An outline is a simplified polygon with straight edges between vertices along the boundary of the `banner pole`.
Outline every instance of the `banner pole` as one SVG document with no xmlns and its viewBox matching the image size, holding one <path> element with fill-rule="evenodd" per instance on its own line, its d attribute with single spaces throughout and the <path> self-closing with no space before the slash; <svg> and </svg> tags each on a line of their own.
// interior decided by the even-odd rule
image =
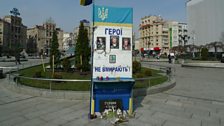
<svg viewBox="0 0 224 126">
<path fill-rule="evenodd" d="M 93 93 L 94 84 L 93 81 L 93 62 L 94 52 L 93 54 L 94 48 L 94 14 L 95 0 L 93 0 L 92 3 L 92 37 L 91 52 L 91 94 L 90 98 L 91 96 L 90 101 L 90 119 L 96 118 L 95 117 L 95 103 Z"/>
</svg>

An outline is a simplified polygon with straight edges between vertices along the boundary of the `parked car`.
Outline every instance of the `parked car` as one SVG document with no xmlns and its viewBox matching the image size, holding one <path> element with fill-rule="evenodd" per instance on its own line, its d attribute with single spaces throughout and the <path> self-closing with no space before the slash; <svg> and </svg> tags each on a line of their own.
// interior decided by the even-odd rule
<svg viewBox="0 0 224 126">
<path fill-rule="evenodd" d="M 224 63 L 224 53 L 222 53 L 221 62 L 222 63 Z"/>
</svg>

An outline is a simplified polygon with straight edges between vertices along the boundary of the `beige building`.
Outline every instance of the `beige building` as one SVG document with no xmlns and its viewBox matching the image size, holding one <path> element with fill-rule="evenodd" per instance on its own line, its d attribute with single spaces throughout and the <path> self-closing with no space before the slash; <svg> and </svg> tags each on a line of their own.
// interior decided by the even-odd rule
<svg viewBox="0 0 224 126">
<path fill-rule="evenodd" d="M 175 21 L 168 21 L 159 16 L 147 16 L 143 18 L 142 17 L 139 31 L 140 29 L 140 37 L 139 46 L 140 48 L 144 48 L 147 50 L 152 50 L 155 48 L 160 48 L 162 54 L 168 54 L 170 49 L 177 46 L 186 44 L 188 40 L 187 31 L 187 24 L 185 23 L 179 23 Z"/>
<path fill-rule="evenodd" d="M 23 25 L 22 20 L 22 18 L 17 16 L 9 15 L 7 16 L 6 16 L 2 19 L 0 19 L 0 45 L 4 46 L 3 47 L 4 51 L 8 51 L 11 50 L 11 51 L 23 48 L 26 48 L 26 43 L 27 27 Z"/>
<path fill-rule="evenodd" d="M 27 31 L 27 39 L 28 43 L 32 43 L 36 45 L 37 51 L 39 53 L 43 53 L 45 51 L 46 37 L 46 31 L 44 27 L 42 26 L 36 25 L 36 26 L 32 28 L 28 28 Z"/>
<path fill-rule="evenodd" d="M 0 19 L 0 46 L 4 47 L 9 46 L 10 36 L 10 23 L 7 22 L 2 19 Z"/>
<path fill-rule="evenodd" d="M 84 19 L 85 20 L 81 20 L 80 23 L 82 22 L 84 26 L 85 30 L 86 29 L 88 33 L 88 37 L 90 44 L 92 41 L 92 28 L 89 21 L 88 21 Z M 79 27 L 76 27 L 74 30 L 73 36 L 74 34 L 74 41 L 76 45 L 76 43 L 78 38 L 79 32 Z"/>
<path fill-rule="evenodd" d="M 30 43 L 30 41 L 34 44 L 36 43 L 37 52 L 40 53 L 44 53 L 45 55 L 49 55 L 50 53 L 50 45 L 52 40 L 53 34 L 53 33 L 56 29 L 57 33 L 58 40 L 59 46 L 59 50 L 62 50 L 63 48 L 63 30 L 59 29 L 61 28 L 56 28 L 56 24 L 54 22 L 50 17 L 42 26 L 40 25 L 36 25 L 35 27 L 31 28 L 28 29 L 27 34 L 27 39 Z"/>
<path fill-rule="evenodd" d="M 134 42 L 135 46 L 135 50 L 140 50 L 141 48 L 142 46 L 143 48 L 141 41 L 140 43 L 139 39 L 136 39 Z"/>
<path fill-rule="evenodd" d="M 161 18 L 163 17 L 157 16 L 146 16 L 141 19 L 141 23 L 139 27 L 140 33 L 140 46 L 143 46 L 140 48 L 145 48 L 150 49 L 159 48 L 161 49 L 161 53 L 169 53 L 170 44 L 169 43 L 169 26 L 166 21 Z"/>
<path fill-rule="evenodd" d="M 62 51 L 63 49 L 63 35 L 64 33 L 62 29 L 58 28 L 56 28 L 58 40 L 59 46 L 59 50 Z"/>
<path fill-rule="evenodd" d="M 45 49 L 46 51 L 45 52 L 48 56 L 50 53 L 50 44 L 52 40 L 54 30 L 56 30 L 56 23 L 51 19 L 53 18 L 49 18 L 43 25 L 43 26 L 46 31 L 46 38 Z"/>
</svg>

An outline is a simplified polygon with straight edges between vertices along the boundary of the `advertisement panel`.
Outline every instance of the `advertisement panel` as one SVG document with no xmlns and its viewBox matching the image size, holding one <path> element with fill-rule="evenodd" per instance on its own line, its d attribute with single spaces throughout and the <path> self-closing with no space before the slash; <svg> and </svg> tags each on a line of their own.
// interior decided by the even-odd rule
<svg viewBox="0 0 224 126">
<path fill-rule="evenodd" d="M 133 12 L 132 8 L 122 8 L 103 6 L 96 6 L 98 5 L 94 6 L 94 24 L 95 28 L 94 33 L 94 41 L 93 64 L 93 79 L 97 79 L 101 78 L 109 80 L 118 79 L 116 78 L 123 79 L 131 79 L 132 77 L 132 36 Z"/>
</svg>

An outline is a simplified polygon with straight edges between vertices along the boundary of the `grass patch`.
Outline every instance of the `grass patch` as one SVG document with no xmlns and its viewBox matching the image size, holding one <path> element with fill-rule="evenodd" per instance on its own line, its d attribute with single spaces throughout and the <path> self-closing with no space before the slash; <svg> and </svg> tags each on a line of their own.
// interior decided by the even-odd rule
<svg viewBox="0 0 224 126">
<path fill-rule="evenodd" d="M 48 81 L 36 80 L 32 80 L 20 78 L 18 81 L 20 84 L 33 87 L 48 89 L 51 87 L 52 90 L 63 90 L 82 91 L 89 91 L 91 86 L 90 87 L 90 82 L 58 82 Z M 153 79 L 153 78 L 149 80 L 136 81 L 134 88 L 146 88 L 148 87 L 157 85 L 162 83 L 168 80 L 168 78 L 167 77 L 160 74 L 158 74 L 162 72 L 161 71 L 147 68 L 142 68 L 140 72 L 135 74 L 133 74 L 133 78 L 138 78 L 138 76 L 142 76 L 139 78 L 159 77 Z M 48 71 L 44 73 L 42 67 L 42 65 L 37 65 L 39 66 L 36 66 L 24 69 L 19 71 L 19 73 L 21 76 L 30 77 L 34 77 L 36 72 L 41 72 L 41 78 L 52 78 L 52 73 L 49 71 Z M 86 75 L 80 75 L 80 73 L 78 72 L 55 72 L 58 74 L 62 75 L 62 78 L 65 79 L 69 79 L 86 80 L 90 80 L 91 76 L 91 74 L 89 73 L 84 74 Z M 145 75 L 145 73 L 149 73 L 150 70 L 151 74 L 150 76 Z"/>
<path fill-rule="evenodd" d="M 162 73 L 162 71 L 148 68 L 142 67 L 141 70 L 140 74 L 141 72 L 144 76 L 142 77 L 145 78 L 151 77 L 155 77 L 157 78 L 153 78 L 149 80 L 145 80 L 137 81 L 135 83 L 134 88 L 146 88 L 161 84 L 167 81 L 168 79 L 168 77 L 166 76 L 161 75 L 160 73 Z M 144 74 L 146 70 L 150 70 L 152 73 L 152 75 L 151 76 L 147 76 L 145 75 Z M 135 78 L 139 78 L 135 76 L 138 74 L 137 73 L 132 76 Z"/>
</svg>

